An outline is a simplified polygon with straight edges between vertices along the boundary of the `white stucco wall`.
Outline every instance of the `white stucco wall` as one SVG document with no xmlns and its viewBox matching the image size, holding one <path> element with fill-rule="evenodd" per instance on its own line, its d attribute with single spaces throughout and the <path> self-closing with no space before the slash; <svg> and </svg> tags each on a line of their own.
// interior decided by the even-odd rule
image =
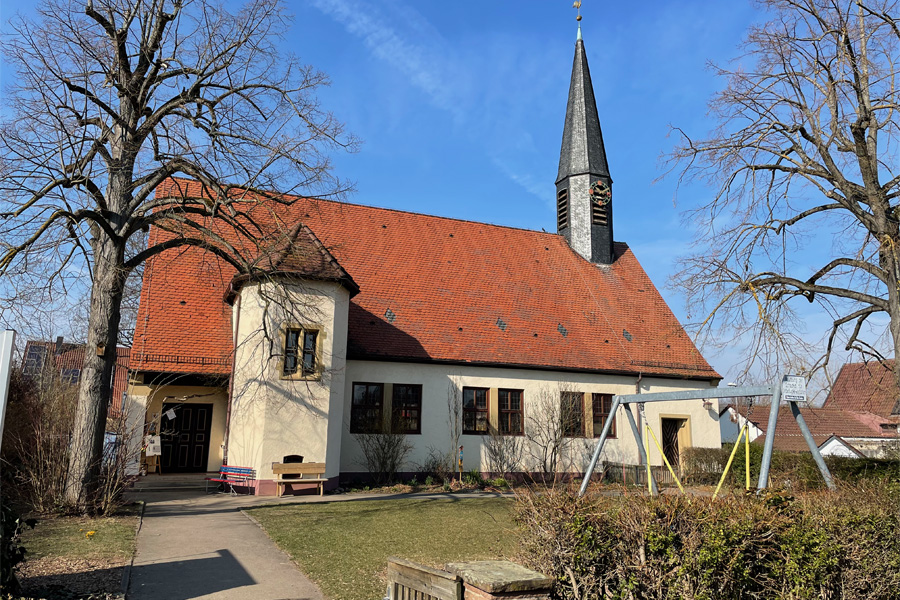
<svg viewBox="0 0 900 600">
<path fill-rule="evenodd" d="M 858 454 L 841 441 L 833 437 L 832 437 L 819 447 L 820 453 L 824 456 L 833 456 L 853 458 L 858 458 Z"/>
<path fill-rule="evenodd" d="M 349 428 L 353 382 L 364 382 L 394 384 L 421 384 L 423 389 L 421 434 L 407 436 L 412 446 L 404 471 L 414 471 L 425 462 L 431 449 L 440 452 L 449 451 L 448 386 L 452 383 L 460 388 L 467 386 L 491 388 L 490 405 L 496 406 L 495 388 L 522 389 L 526 428 L 535 426 L 539 421 L 535 414 L 542 395 L 549 395 L 558 403 L 561 390 L 583 392 L 590 408 L 590 393 L 631 394 L 635 392 L 636 377 L 586 374 L 488 367 L 415 364 L 352 360 L 347 362 L 344 397 L 344 416 L 341 459 L 341 472 L 364 472 L 363 457 L 355 435 L 350 433 Z M 692 446 L 715 448 L 720 447 L 721 439 L 717 410 L 703 410 L 703 401 L 688 401 L 646 404 L 647 417 L 657 437 L 661 438 L 661 419 L 665 416 L 688 418 L 687 439 Z M 609 461 L 638 464 L 638 450 L 622 407 L 617 414 L 617 438 L 607 441 L 602 458 Z M 595 445 L 596 439 L 576 438 L 567 440 L 567 470 L 584 471 Z M 489 470 L 482 436 L 463 435 L 460 442 L 464 447 L 464 469 Z M 641 380 L 641 393 L 710 387 L 702 382 L 646 377 Z M 661 455 L 651 440 L 650 462 L 655 465 L 662 464 Z M 385 390 L 384 411 L 389 410 L 390 396 Z M 535 469 L 534 461 L 530 460 L 525 469 Z"/>
<path fill-rule="evenodd" d="M 258 480 L 272 479 L 271 463 L 282 461 L 284 455 L 297 454 L 304 456 L 304 462 L 324 462 L 327 466 L 326 477 L 336 477 L 339 472 L 341 446 L 339 425 L 343 420 L 343 402 L 349 294 L 342 286 L 332 283 L 306 281 L 296 284 L 270 283 L 245 285 L 240 292 L 240 302 L 235 304 L 233 321 L 238 328 L 232 411 L 228 439 L 228 463 L 256 468 Z M 314 375 L 286 377 L 282 376 L 284 335 L 287 327 L 318 329 L 317 350 L 318 369 Z"/>
<path fill-rule="evenodd" d="M 747 422 L 746 418 L 729 406 L 719 420 L 721 432 L 721 439 L 722 443 L 734 443 L 737 439 L 740 431 Z M 758 438 L 764 432 L 760 429 L 750 422 L 749 431 L 749 436 L 751 442 Z M 768 413 L 768 407 L 764 405 L 763 409 Z"/>
</svg>

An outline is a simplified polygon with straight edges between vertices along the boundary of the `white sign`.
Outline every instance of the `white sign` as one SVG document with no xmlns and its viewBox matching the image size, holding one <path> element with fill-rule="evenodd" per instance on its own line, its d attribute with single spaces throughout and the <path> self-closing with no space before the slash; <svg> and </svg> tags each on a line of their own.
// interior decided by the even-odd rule
<svg viewBox="0 0 900 600">
<path fill-rule="evenodd" d="M 168 420 L 173 420 L 176 418 L 176 414 L 174 410 L 175 409 L 170 409 L 164 413 Z"/>
<path fill-rule="evenodd" d="M 783 377 L 782 386 L 782 399 L 790 402 L 807 403 L 806 380 L 804 376 L 787 375 Z"/>
<path fill-rule="evenodd" d="M 146 448 L 145 453 L 146 456 L 157 456 L 161 455 L 161 441 L 160 436 L 156 435 L 152 435 L 150 436 L 146 436 L 145 440 L 145 444 Z"/>
</svg>

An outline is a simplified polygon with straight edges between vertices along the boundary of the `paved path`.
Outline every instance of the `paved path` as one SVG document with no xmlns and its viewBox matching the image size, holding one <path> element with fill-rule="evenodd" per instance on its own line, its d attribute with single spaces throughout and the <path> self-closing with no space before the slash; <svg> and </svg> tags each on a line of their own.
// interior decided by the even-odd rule
<svg viewBox="0 0 900 600">
<path fill-rule="evenodd" d="M 158 492 L 143 493 L 138 496 L 147 502 L 142 526 L 137 539 L 137 550 L 127 597 L 131 600 L 245 599 L 266 600 L 284 600 L 293 599 L 324 600 L 322 593 L 274 544 L 256 524 L 240 512 L 241 508 L 259 504 L 263 498 L 238 498 L 184 491 L 176 493 Z"/>
<path fill-rule="evenodd" d="M 417 497 L 449 497 L 445 494 L 358 494 L 291 496 L 284 497 L 208 495 L 200 490 L 132 492 L 131 497 L 147 502 L 142 526 L 137 538 L 137 550 L 127 596 L 128 600 L 250 599 L 257 600 L 326 600 L 321 591 L 279 550 L 258 525 L 240 511 L 254 506 Z M 510 494 L 465 493 L 448 496 L 454 498 L 502 496 Z"/>
</svg>

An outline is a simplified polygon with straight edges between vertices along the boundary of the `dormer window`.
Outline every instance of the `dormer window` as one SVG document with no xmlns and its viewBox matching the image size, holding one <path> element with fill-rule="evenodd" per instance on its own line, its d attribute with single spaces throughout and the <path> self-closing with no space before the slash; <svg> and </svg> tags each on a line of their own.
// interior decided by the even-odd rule
<svg viewBox="0 0 900 600">
<path fill-rule="evenodd" d="M 318 331 L 314 329 L 288 328 L 285 332 L 285 339 L 283 371 L 283 376 L 293 376 L 297 375 L 306 376 L 316 375 L 317 359 L 316 355 Z"/>
<path fill-rule="evenodd" d="M 569 221 L 568 209 L 569 203 L 568 188 L 563 188 L 558 191 L 557 198 L 558 226 L 558 231 L 568 227 Z"/>
</svg>

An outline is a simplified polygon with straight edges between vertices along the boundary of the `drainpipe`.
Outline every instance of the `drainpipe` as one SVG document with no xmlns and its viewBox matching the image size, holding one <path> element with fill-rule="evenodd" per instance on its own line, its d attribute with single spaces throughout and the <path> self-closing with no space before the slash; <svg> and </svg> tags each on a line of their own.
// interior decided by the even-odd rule
<svg viewBox="0 0 900 600">
<path fill-rule="evenodd" d="M 233 339 L 233 352 L 231 369 L 231 373 L 229 379 L 229 387 L 228 400 L 226 410 L 226 418 L 223 455 L 223 464 L 228 465 L 228 448 L 230 433 L 230 423 L 234 389 L 234 383 L 236 363 L 236 358 L 240 317 L 241 299 L 241 294 L 238 293 L 236 298 L 235 311 L 236 315 Z"/>
</svg>

